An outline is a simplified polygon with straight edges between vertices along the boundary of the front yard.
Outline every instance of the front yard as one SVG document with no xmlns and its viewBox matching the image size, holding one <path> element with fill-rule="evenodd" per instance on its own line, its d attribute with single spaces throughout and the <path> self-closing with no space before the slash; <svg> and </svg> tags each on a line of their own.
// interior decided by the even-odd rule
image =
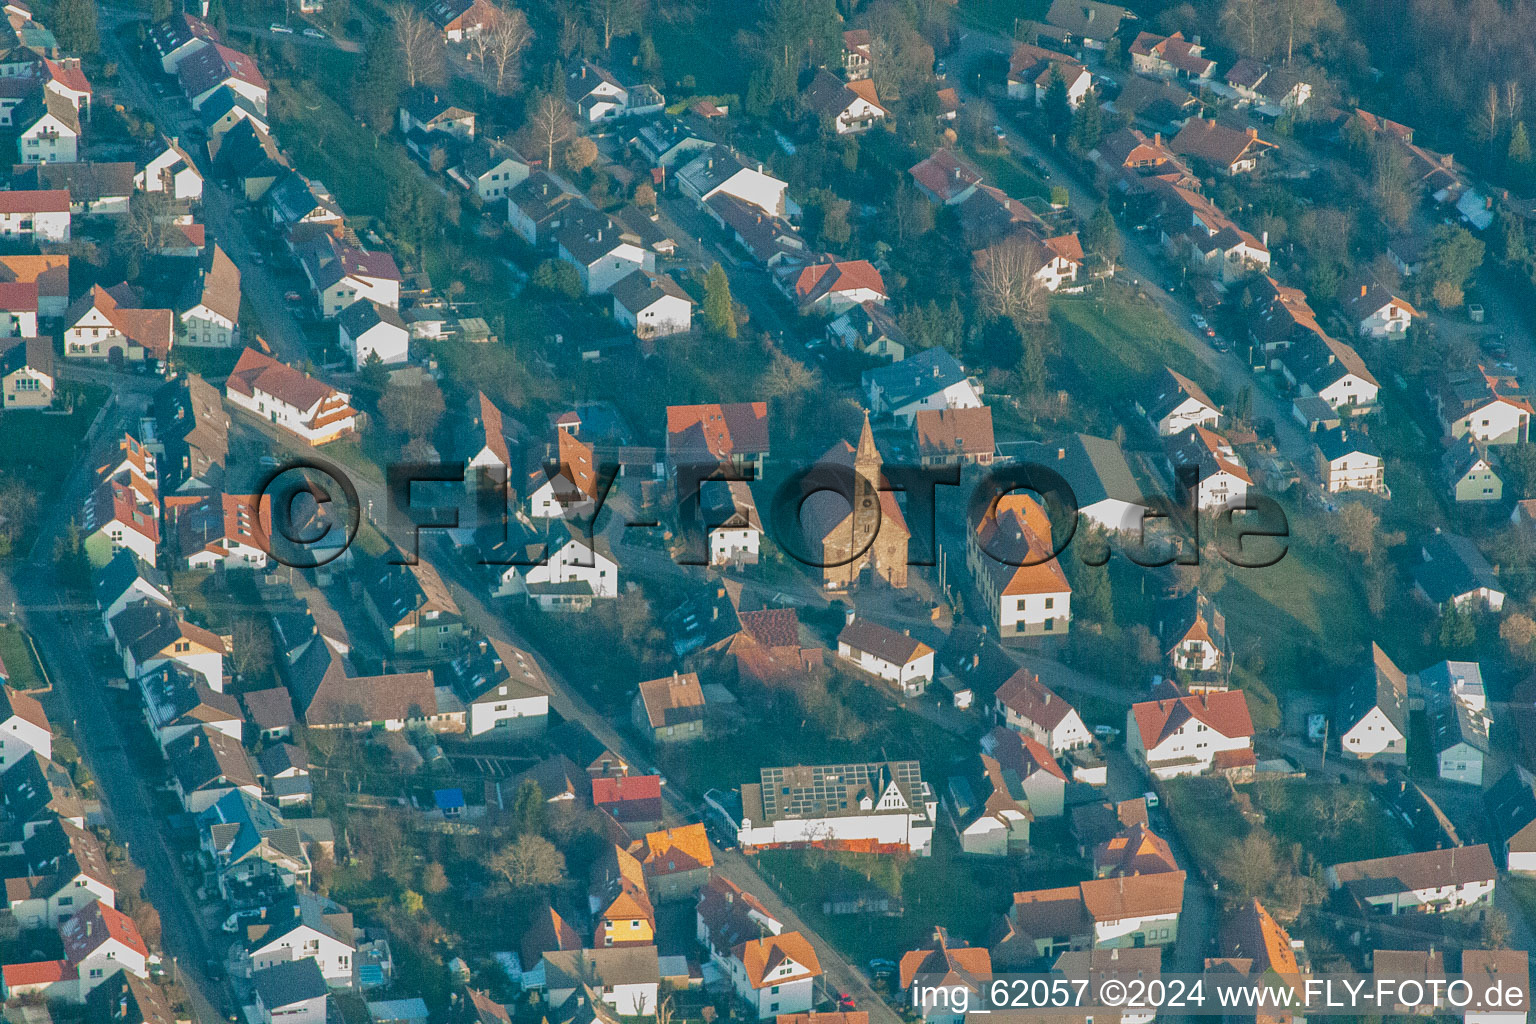
<svg viewBox="0 0 1536 1024">
<path fill-rule="evenodd" d="M 0 629 L 0 660 L 9 676 L 9 686 L 23 691 L 41 688 L 45 685 L 38 665 L 33 655 L 27 637 L 17 625 L 2 625 Z"/>
</svg>

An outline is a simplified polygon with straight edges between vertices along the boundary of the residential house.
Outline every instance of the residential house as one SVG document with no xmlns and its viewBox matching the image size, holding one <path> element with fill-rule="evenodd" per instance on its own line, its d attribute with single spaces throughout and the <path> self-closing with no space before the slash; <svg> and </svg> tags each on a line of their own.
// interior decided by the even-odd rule
<svg viewBox="0 0 1536 1024">
<path fill-rule="evenodd" d="M 1471 540 L 1463 536 L 1444 533 L 1437 528 L 1435 532 L 1426 538 L 1421 547 L 1422 562 L 1414 568 L 1415 590 L 1439 610 L 1451 606 L 1463 609 L 1480 606 L 1496 612 L 1502 608 L 1505 595 L 1490 564 Z"/>
<path fill-rule="evenodd" d="M 1475 440 L 1492 445 L 1517 444 L 1528 439 L 1532 406 L 1519 392 L 1518 382 L 1514 377 L 1489 370 L 1481 365 L 1472 370 L 1453 370 L 1444 374 L 1440 388 L 1434 398 L 1441 422 L 1450 437 L 1457 439 L 1469 435 Z"/>
<path fill-rule="evenodd" d="M 151 156 L 142 161 L 142 169 L 135 175 L 134 185 L 144 192 L 162 192 L 169 198 L 175 200 L 199 200 L 203 193 L 203 178 L 191 156 L 174 139 L 163 137 Z"/>
<path fill-rule="evenodd" d="M 740 786 L 740 816 L 733 824 L 743 847 L 767 848 L 811 842 L 836 847 L 876 852 L 898 850 L 929 856 L 938 803 L 931 786 L 923 780 L 919 763 L 911 760 L 842 765 L 771 767 L 761 769 L 759 781 Z"/>
<path fill-rule="evenodd" d="M 1165 37 L 1146 31 L 1139 33 L 1128 48 L 1133 68 L 1137 72 L 1171 78 L 1202 80 L 1211 78 L 1216 66 L 1215 62 L 1203 55 L 1204 48 L 1198 38 L 1186 39 L 1181 31 Z"/>
<path fill-rule="evenodd" d="M 925 409 L 917 411 L 913 418 L 915 447 L 922 466 L 969 464 L 991 465 L 997 452 L 990 406 L 970 408 Z"/>
<path fill-rule="evenodd" d="M 162 69 L 167 75 L 175 75 L 182 60 L 196 52 L 220 41 L 220 36 L 216 29 L 201 18 L 185 13 L 172 15 L 154 24 L 149 31 L 147 44 L 161 63 Z"/>
<path fill-rule="evenodd" d="M 845 441 L 839 441 L 812 467 L 812 478 L 804 487 L 820 486 L 806 494 L 800 508 L 799 526 L 814 563 L 822 567 L 823 586 L 830 590 L 852 587 L 864 579 L 865 571 L 898 589 L 906 587 L 910 533 L 895 492 L 883 470 L 884 460 L 875 444 L 869 419 L 866 413 L 857 449 Z"/>
<path fill-rule="evenodd" d="M 1029 734 L 1001 726 L 996 726 L 981 737 L 981 751 L 996 760 L 1003 771 L 1017 778 L 1033 818 L 1062 817 L 1067 777 L 1047 746 Z"/>
<path fill-rule="evenodd" d="M 512 187 L 507 196 L 507 221 L 512 228 L 528 245 L 539 246 L 545 245 L 561 227 L 567 214 L 583 207 L 580 195 L 563 180 L 543 170 L 531 171 L 526 179 Z"/>
<path fill-rule="evenodd" d="M 655 775 L 620 775 L 595 777 L 590 780 L 590 789 L 593 806 L 610 818 L 623 830 L 631 835 L 642 835 L 661 827 L 663 816 L 660 782 L 660 777 Z"/>
<path fill-rule="evenodd" d="M 1492 902 L 1497 871 L 1486 843 L 1336 864 L 1325 869 L 1324 876 L 1330 889 L 1344 891 L 1366 911 L 1377 914 L 1440 913 Z"/>
<path fill-rule="evenodd" d="M 327 443 L 355 431 L 358 413 L 349 405 L 350 397 L 310 376 L 252 348 L 245 348 L 226 382 L 225 396 L 231 403 L 281 428 L 314 446 Z"/>
<path fill-rule="evenodd" d="M 1442 460 L 1446 477 L 1455 502 L 1500 501 L 1503 495 L 1503 480 L 1490 458 L 1489 449 L 1479 444 L 1469 434 L 1458 441 L 1451 441 Z"/>
<path fill-rule="evenodd" d="M 1168 842 L 1150 831 L 1145 824 L 1136 823 L 1098 845 L 1093 852 L 1094 877 L 1099 878 L 1147 875 L 1180 870 Z"/>
<path fill-rule="evenodd" d="M 244 719 L 236 697 L 211 688 L 200 673 L 178 662 L 166 662 L 139 676 L 138 683 L 145 719 L 163 754 L 167 751 L 171 743 L 203 727 L 217 731 L 237 743 L 242 739 Z"/>
<path fill-rule="evenodd" d="M 530 164 L 515 149 L 500 140 L 478 138 L 461 148 L 459 162 L 447 171 L 449 177 L 486 203 L 498 203 L 508 198 L 514 187 L 527 179 L 530 173 Z"/>
<path fill-rule="evenodd" d="M 1197 587 L 1184 596 L 1167 601 L 1159 612 L 1154 632 L 1165 647 L 1164 654 L 1170 670 L 1188 693 L 1197 694 L 1207 691 L 1227 689 L 1232 654 L 1227 640 L 1225 617 L 1209 596 Z"/>
<path fill-rule="evenodd" d="M 873 80 L 868 78 L 845 81 L 825 69 L 821 69 L 813 78 L 802 97 L 803 105 L 837 135 L 855 134 L 866 130 L 884 120 L 886 113 L 876 94 Z"/>
<path fill-rule="evenodd" d="M 1445 660 L 1419 672 L 1419 682 L 1425 693 L 1436 700 L 1461 703 L 1473 710 L 1481 713 L 1487 711 L 1488 706 L 1480 665 L 1474 661 Z"/>
<path fill-rule="evenodd" d="M 550 1005 L 559 1007 L 572 998 L 599 1000 L 618 1017 L 652 1016 L 659 1004 L 660 964 L 655 945 L 551 951 L 544 954 L 543 963 Z M 613 1020 L 613 1016 L 604 1014 L 591 1019 L 599 1021 Z"/>
<path fill-rule="evenodd" d="M 1342 696 L 1336 724 L 1341 750 L 1346 758 L 1358 760 L 1379 759 L 1388 763 L 1406 765 L 1408 725 L 1408 693 L 1406 676 L 1376 643 L 1372 643 L 1372 664 Z"/>
<path fill-rule="evenodd" d="M 653 86 L 643 82 L 623 82 L 611 72 L 584 60 L 577 69 L 566 75 L 566 96 L 576 109 L 578 120 L 585 123 L 594 123 L 610 119 L 660 113 L 665 107 L 664 97 Z"/>
<path fill-rule="evenodd" d="M 980 771 L 950 777 L 946 788 L 945 804 L 959 840 L 962 852 L 973 855 L 1001 857 L 1027 851 L 1033 815 L 1020 779 L 1014 772 L 1003 768 L 995 758 L 982 753 L 978 759 Z"/>
<path fill-rule="evenodd" d="M 207 496 L 194 505 L 179 506 L 174 514 L 181 554 L 189 568 L 261 569 L 267 566 L 273 539 L 270 496 L 222 494 Z"/>
<path fill-rule="evenodd" d="M 991 620 L 997 624 L 1000 638 L 1065 633 L 1071 622 L 1071 588 L 1054 552 L 1051 523 L 1042 506 L 1026 494 L 1004 495 L 967 537 L 966 562 Z"/>
<path fill-rule="evenodd" d="M 1276 997 L 1284 999 L 1303 995 L 1298 989 L 1304 976 L 1304 965 L 1298 956 L 1303 944 L 1293 939 L 1257 899 L 1251 899 L 1229 914 L 1220 931 L 1220 957 L 1205 959 L 1206 971 L 1213 974 L 1234 974 L 1252 979 L 1253 983 L 1274 992 Z M 1271 1024 L 1289 1024 L 1305 1018 L 1286 1010 L 1278 1013 L 1260 1013 L 1251 1018 Z M 1379 951 L 1374 954 L 1373 967 L 1382 974 L 1388 959 Z M 1412 976 L 1394 971 L 1392 977 Z"/>
<path fill-rule="evenodd" d="M 1490 721 L 1484 713 L 1476 711 L 1458 700 L 1442 702 L 1431 714 L 1432 744 L 1436 756 L 1438 776 L 1442 780 L 1482 787 L 1485 761 L 1490 751 L 1489 739 Z"/>
<path fill-rule="evenodd" d="M 52 758 L 52 735 L 51 726 L 42 706 L 35 698 L 0 682 L 0 771 L 12 764 L 26 752 L 34 751 L 46 758 Z"/>
<path fill-rule="evenodd" d="M 153 566 L 157 555 L 160 534 L 157 511 L 153 506 L 139 500 L 131 486 L 113 479 L 107 479 L 98 484 L 84 505 L 81 522 L 83 548 L 92 567 L 98 569 L 107 564 L 120 551 L 124 549 Z"/>
<path fill-rule="evenodd" d="M 242 697 L 250 724 L 255 728 L 258 738 L 262 743 L 290 737 L 294 728 L 298 723 L 293 711 L 292 697 L 285 687 L 279 686 L 266 689 L 246 691 Z"/>
<path fill-rule="evenodd" d="M 467 142 L 475 137 L 476 115 L 473 111 L 454 105 L 428 86 L 408 90 L 402 95 L 398 111 L 398 124 L 401 135 L 408 136 L 415 131 L 446 136 L 458 141 Z"/>
<path fill-rule="evenodd" d="M 218 692 L 223 692 L 223 659 L 226 649 L 224 640 L 216 634 L 180 618 L 177 613 L 153 602 L 144 602 L 128 606 L 111 620 L 111 628 L 121 652 L 125 674 L 130 679 L 136 679 L 168 662 L 175 662 L 199 674 L 210 688 Z"/>
<path fill-rule="evenodd" d="M 843 31 L 841 63 L 844 77 L 850 81 L 855 81 L 869 78 L 873 68 L 873 41 L 870 31 L 865 29 Z"/>
<path fill-rule="evenodd" d="M 590 608 L 594 600 L 606 600 L 618 597 L 618 565 L 606 540 L 600 535 L 589 540 L 562 519 L 550 520 L 544 537 L 525 536 L 516 543 L 496 546 L 484 553 L 485 562 L 491 567 L 491 597 L 522 596 L 547 611 L 578 611 Z"/>
<path fill-rule="evenodd" d="M 655 945 L 655 911 L 639 859 L 622 846 L 610 844 L 594 865 L 588 889 L 588 904 L 594 927 L 593 947 L 600 948 L 621 946 Z"/>
<path fill-rule="evenodd" d="M 1278 364 L 1287 381 L 1296 385 L 1302 395 L 1315 395 L 1323 399 L 1331 409 L 1357 414 L 1371 409 L 1376 403 L 1380 388 L 1379 383 L 1366 366 L 1359 354 L 1352 346 L 1323 334 L 1316 334 L 1300 339 L 1281 354 Z"/>
<path fill-rule="evenodd" d="M 948 350 L 936 346 L 896 363 L 866 371 L 861 375 L 860 384 L 869 408 L 874 415 L 888 415 L 910 427 L 918 411 L 928 409 L 955 409 L 978 408 L 982 406 L 980 383 L 971 378 Z"/>
<path fill-rule="evenodd" d="M 761 267 L 775 269 L 789 261 L 804 262 L 810 258 L 805 241 L 795 226 L 782 216 L 772 214 L 735 196 L 721 192 L 714 195 L 704 204 L 705 210 L 731 234 L 737 244 L 747 251 Z"/>
<path fill-rule="evenodd" d="M 216 42 L 210 42 L 183 57 L 177 62 L 176 71 L 181 87 L 193 110 L 197 111 L 220 87 L 226 87 L 250 101 L 261 114 L 265 115 L 267 107 L 268 84 L 252 57 Z"/>
<path fill-rule="evenodd" d="M 1166 366 L 1149 400 L 1137 399 L 1137 409 L 1150 423 L 1159 437 L 1171 437 L 1184 434 L 1189 429 L 1198 426 L 1218 428 L 1221 418 L 1221 410 L 1198 384 Z"/>
<path fill-rule="evenodd" d="M 742 160 L 739 155 L 722 147 L 705 150 L 675 173 L 675 178 L 682 194 L 707 207 L 713 197 L 720 195 L 732 196 L 751 207 L 760 210 L 771 217 L 787 217 L 790 212 L 786 195 L 789 184 L 765 172 L 762 164 L 757 164 L 755 170 Z"/>
<path fill-rule="evenodd" d="M 143 980 L 148 977 L 148 946 L 131 918 L 98 899 L 60 925 L 59 934 L 65 959 L 73 969 L 78 980 L 73 1002 L 84 1002 L 93 990 L 120 970 Z"/>
<path fill-rule="evenodd" d="M 461 645 L 465 632 L 465 626 L 458 606 L 444 581 L 429 563 L 419 560 L 406 565 L 388 564 L 377 567 L 363 585 L 364 606 L 372 622 L 383 632 L 387 649 L 396 655 L 411 652 L 438 656 Z"/>
<path fill-rule="evenodd" d="M 666 412 L 666 461 L 673 467 L 684 464 L 723 464 L 739 471 L 750 470 L 755 479 L 760 478 L 769 450 L 768 410 L 766 401 L 668 406 Z"/>
<path fill-rule="evenodd" d="M 849 308 L 829 322 L 825 332 L 829 341 L 842 347 L 887 360 L 899 360 L 905 358 L 908 341 L 894 314 L 881 301 L 870 299 Z"/>
<path fill-rule="evenodd" d="M 1211 119 L 1193 118 L 1169 142 L 1173 152 L 1214 173 L 1229 176 L 1252 172 L 1267 153 L 1277 148 L 1274 144 L 1261 139 L 1256 128 L 1235 129 Z"/>
<path fill-rule="evenodd" d="M 175 789 L 185 811 L 190 814 L 197 814 L 207 809 L 228 793 L 239 790 L 259 799 L 262 793 L 254 768 L 239 741 L 205 725 L 200 725 L 167 744 L 165 751 Z"/>
<path fill-rule="evenodd" d="M 651 167 L 668 169 L 688 163 L 698 154 L 715 146 L 716 142 L 702 134 L 693 117 L 678 118 L 663 116 L 640 123 L 626 142 L 630 149 L 642 155 Z"/>
<path fill-rule="evenodd" d="M 1111 533 L 1124 532 L 1140 533 L 1148 501 L 1132 473 L 1120 444 L 1112 439 L 1078 433 L 1065 438 L 1053 453 L 1056 458 L 1042 457 L 1040 462 L 1059 473 L 1069 485 L 1079 513 L 1088 523 Z"/>
<path fill-rule="evenodd" d="M 1471 987 L 1474 1001 L 1462 1012 L 1465 1024 L 1518 1024 L 1523 1011 L 1510 1005 L 1509 997 L 1495 998 L 1494 992 L 1529 991 L 1530 962 L 1516 950 L 1494 949 L 1465 949 L 1461 956 L 1462 977 Z"/>
<path fill-rule="evenodd" d="M 241 790 L 233 790 L 197 817 L 201 849 L 213 865 L 219 892 L 226 899 L 239 889 L 273 883 L 284 890 L 307 883 L 311 874 L 311 864 L 303 835 L 296 826 L 285 822 L 279 810 Z"/>
<path fill-rule="evenodd" d="M 69 191 L 62 189 L 41 190 L 12 190 L 0 192 L 0 239 L 21 239 L 38 242 L 68 242 L 71 238 L 71 197 Z M 58 315 L 58 312 L 48 313 L 39 308 L 40 315 Z M 7 280 L 16 279 L 7 274 Z"/>
<path fill-rule="evenodd" d="M 262 191 L 261 200 L 273 225 L 285 231 L 300 225 L 331 225 L 340 226 L 343 222 L 343 212 L 334 197 L 322 182 L 309 180 L 284 164 L 283 169 L 275 174 L 274 180 Z M 244 146 L 237 153 L 242 156 L 256 156 L 252 146 Z M 247 192 L 252 191 L 252 181 L 245 177 Z M 270 169 L 258 171 L 263 179 Z M 302 266 L 304 252 L 299 253 Z M 255 141 L 259 144 L 263 141 L 258 137 Z"/>
<path fill-rule="evenodd" d="M 239 320 L 242 297 L 240 270 L 216 242 L 204 260 L 200 262 L 196 277 L 190 281 L 182 299 L 185 310 L 179 314 L 178 343 L 191 346 L 225 348 L 232 347 L 240 342 Z"/>
<path fill-rule="evenodd" d="M 1176 871 L 1137 876 L 1092 879 L 1062 888 L 1016 893 L 992 951 L 994 969 L 1029 965 L 1042 957 L 1052 959 L 1065 951 L 1172 946 L 1176 940 L 1184 893 L 1185 871 Z"/>
<path fill-rule="evenodd" d="M 921 696 L 934 677 L 934 649 L 910 636 L 910 631 L 898 631 L 864 618 L 850 619 L 837 638 L 837 655 L 845 662 L 890 684 L 904 697 Z"/>
<path fill-rule="evenodd" d="M 246 927 L 244 947 L 236 953 L 251 975 L 277 964 L 304 959 L 314 960 L 329 988 L 351 988 L 354 978 L 353 959 L 357 949 L 357 935 L 352 915 L 339 905 L 323 897 L 298 889 L 290 899 L 269 909 L 260 922 Z"/>
<path fill-rule="evenodd" d="M 264 748 L 257 759 L 258 777 L 265 798 L 281 808 L 308 805 L 313 797 L 307 751 L 292 744 L 280 742 Z"/>
<path fill-rule="evenodd" d="M 1521 765 L 1512 768 L 1487 791 L 1485 802 L 1489 817 L 1494 826 L 1497 840 L 1502 844 L 1507 871 L 1530 874 L 1536 871 L 1536 776 Z"/>
<path fill-rule="evenodd" d="M 135 189 L 134 178 L 136 165 L 132 161 L 110 162 L 79 161 L 74 163 L 59 163 L 17 164 L 13 170 L 11 182 L 12 189 L 29 190 L 64 190 L 70 193 L 72 215 L 122 216 L 128 213 L 130 201 Z"/>
<path fill-rule="evenodd" d="M 0 338 L 0 411 L 50 408 L 57 388 L 53 347 L 49 338 L 25 337 Z"/>
<path fill-rule="evenodd" d="M 655 255 L 639 245 L 626 239 L 616 223 L 603 213 L 582 206 L 572 210 L 554 236 L 558 257 L 575 267 L 585 293 L 589 295 L 606 294 L 619 282 L 637 270 L 655 271 Z"/>
<path fill-rule="evenodd" d="M 93 834 L 65 821 L 45 822 L 23 842 L 15 873 L 4 879 L 5 898 L 11 916 L 22 929 L 55 929 L 91 903 L 100 900 L 113 907 L 116 897 L 115 880 L 100 842 Z"/>
<path fill-rule="evenodd" d="M 546 676 L 532 653 L 493 638 L 482 638 L 476 645 L 444 666 L 435 667 L 438 685 L 449 685 L 467 709 L 466 732 L 469 737 L 499 737 L 527 735 L 543 730 L 548 720 L 550 687 Z"/>
<path fill-rule="evenodd" d="M 368 299 L 393 309 L 399 308 L 401 274 L 392 256 L 384 251 L 366 251 L 350 245 L 332 232 L 326 231 L 299 249 L 299 260 L 316 298 L 316 304 L 322 317 L 332 320 L 361 299 Z"/>
<path fill-rule="evenodd" d="M 0 833 L 0 855 L 24 854 L 25 841 L 62 819 L 80 829 L 85 827 L 85 809 L 79 793 L 67 769 L 35 751 L 25 751 L 0 773 L 0 806 L 3 810 L 4 831 Z"/>
<path fill-rule="evenodd" d="M 214 175 L 231 184 L 233 194 L 250 203 L 264 203 L 273 187 L 289 178 L 291 171 L 277 145 L 266 129 L 253 118 L 239 119 L 221 135 L 210 135 L 207 145 Z"/>
<path fill-rule="evenodd" d="M 1204 196 L 1187 187 L 1157 178 L 1148 180 L 1148 186 L 1161 201 L 1162 213 L 1157 222 L 1160 240 L 1174 258 L 1186 258 L 1197 271 L 1210 276 L 1215 285 L 1222 288 L 1247 278 L 1256 271 L 1267 272 L 1271 263 L 1271 256 L 1266 239 L 1242 229 Z"/>
<path fill-rule="evenodd" d="M 1020 668 L 999 686 L 992 702 L 992 714 L 996 722 L 1032 739 L 1051 752 L 1052 757 L 1089 746 L 1094 740 L 1074 706 L 1062 699 L 1028 669 Z"/>
<path fill-rule="evenodd" d="M 1133 761 L 1152 777 L 1161 780 L 1210 772 L 1251 770 L 1256 762 L 1253 750 L 1253 730 L 1246 695 L 1238 689 L 1175 697 L 1163 697 L 1133 704 L 1126 716 L 1126 747 Z"/>
<path fill-rule="evenodd" d="M 784 266 L 776 273 L 775 279 L 781 289 L 803 315 L 839 314 L 867 302 L 884 303 L 887 297 L 885 284 L 878 270 L 866 260 L 832 261 L 801 266 Z"/>
<path fill-rule="evenodd" d="M 919 948 L 905 953 L 898 964 L 898 989 L 911 994 L 909 1004 L 927 1024 L 962 1024 L 969 1006 L 987 1004 L 983 989 L 992 979 L 991 953 L 984 947 L 972 947 L 961 940 L 952 940 L 945 928 L 936 926 L 929 941 Z M 923 997 L 913 985 L 919 985 L 930 993 L 945 992 L 944 998 Z"/>
<path fill-rule="evenodd" d="M 227 457 L 229 421 L 219 390 L 195 373 L 187 373 L 156 391 L 152 406 L 155 443 L 163 452 L 156 459 L 162 470 L 161 488 L 167 496 L 188 493 L 211 493 L 222 489 L 224 464 Z"/>
<path fill-rule="evenodd" d="M 496 8 L 486 0 L 433 0 L 426 7 L 426 14 L 438 28 L 448 42 L 459 43 L 481 32 L 496 14 Z"/>
<path fill-rule="evenodd" d="M 1205 426 L 1193 426 L 1182 433 L 1165 438 L 1166 464 L 1182 498 L 1194 490 L 1196 507 L 1201 511 L 1220 510 L 1243 504 L 1248 489 L 1254 483 L 1240 457 L 1226 438 Z"/>
<path fill-rule="evenodd" d="M 29 165 L 44 163 L 71 163 L 77 161 L 79 141 L 82 134 L 79 109 L 68 99 L 51 90 L 40 88 L 11 112 L 11 124 L 20 131 L 17 137 L 18 162 Z"/>
<path fill-rule="evenodd" d="M 1184 162 L 1169 147 L 1159 131 L 1149 136 L 1135 127 L 1127 127 L 1106 135 L 1089 155 L 1105 182 L 1112 183 L 1114 189 L 1128 196 L 1142 197 L 1148 192 L 1147 179 L 1157 178 L 1186 188 L 1197 187 L 1198 182 Z"/>
<path fill-rule="evenodd" d="M 109 560 L 106 566 L 96 572 L 94 586 L 97 606 L 101 611 L 109 639 L 116 640 L 109 625 L 117 614 L 129 605 L 144 602 L 153 602 L 170 609 L 174 605 L 166 577 L 150 564 L 143 561 L 132 550 L 118 550 Z"/>
<path fill-rule="evenodd" d="M 1386 494 L 1382 453 L 1376 443 L 1365 433 L 1340 426 L 1332 429 L 1318 431 L 1315 436 L 1314 446 L 1317 470 L 1325 491 L 1329 493 L 1360 491 L 1376 494 Z"/>
<path fill-rule="evenodd" d="M 696 911 L 696 939 L 708 953 L 710 962 L 723 971 L 727 969 L 732 950 L 746 940 L 781 933 L 784 927 L 758 899 L 717 874 L 709 879 L 700 895 Z"/>
<path fill-rule="evenodd" d="M 177 1019 L 160 986 L 144 981 L 125 971 L 119 971 L 101 984 L 94 987 L 85 999 L 87 1019 L 115 1024 L 172 1024 Z"/>
<path fill-rule="evenodd" d="M 38 291 L 35 283 L 21 282 L 0 282 L 0 340 L 19 339 L 33 339 L 38 337 Z"/>
<path fill-rule="evenodd" d="M 1044 230 L 1044 223 L 1024 203 L 1010 197 L 1000 189 L 981 182 L 967 197 L 953 204 L 964 244 L 973 252 L 1000 243 L 1024 229 Z M 973 256 L 973 266 L 979 266 L 979 261 Z"/>
<path fill-rule="evenodd" d="M 727 966 L 727 975 L 735 992 L 758 1020 L 772 1019 L 781 1013 L 803 1013 L 810 1010 L 815 1000 L 814 985 L 823 972 L 817 956 L 808 940 L 798 932 L 788 931 L 747 940 L 733 948 Z"/>
<path fill-rule="evenodd" d="M 680 674 L 674 671 L 673 675 L 640 683 L 632 705 L 632 720 L 635 727 L 655 745 L 701 739 L 705 736 L 706 701 L 696 673 Z"/>
<path fill-rule="evenodd" d="M 108 290 L 94 284 L 64 315 L 64 350 L 67 357 L 116 363 L 166 359 L 174 340 L 174 312 L 168 309 L 138 309 L 135 295 L 127 285 L 120 285 Z"/>
<path fill-rule="evenodd" d="M 1356 324 L 1359 336 L 1373 338 L 1392 338 L 1404 335 L 1418 313 L 1413 306 L 1379 281 L 1374 274 L 1366 273 L 1346 280 L 1340 287 L 1339 300 L 1350 322 Z"/>
<path fill-rule="evenodd" d="M 360 298 L 347 307 L 337 319 L 340 349 L 351 358 L 356 369 L 360 371 L 375 357 L 385 365 L 397 365 L 407 362 L 410 336 L 410 331 L 396 309 L 367 298 Z"/>
<path fill-rule="evenodd" d="M 262 1024 L 325 1024 L 327 1016 L 328 985 L 317 961 L 311 958 L 275 963 L 268 967 L 253 972 L 250 980 L 258 1019 Z"/>
<path fill-rule="evenodd" d="M 535 520 L 546 520 L 591 514 L 597 500 L 599 483 L 595 452 L 592 446 L 581 441 L 574 431 L 557 428 L 555 432 L 556 443 L 553 452 L 539 452 L 530 445 L 526 480 L 523 487 L 527 495 L 529 513 Z"/>
<path fill-rule="evenodd" d="M 216 140 L 235 127 L 243 120 L 251 120 L 252 126 L 269 135 L 271 128 L 269 118 L 248 98 L 227 87 L 221 87 L 206 100 L 198 112 L 199 122 L 207 139 Z"/>
<path fill-rule="evenodd" d="M 1133 20 L 1136 16 L 1124 7 L 1095 0 L 1052 0 L 1043 26 L 1037 26 L 1042 33 L 1065 46 L 1094 50 L 1104 50 L 1109 39 L 1116 35 L 1124 20 Z"/>
<path fill-rule="evenodd" d="M 949 206 L 960 204 L 971 197 L 984 180 L 982 174 L 947 149 L 938 149 L 928 157 L 909 168 L 909 173 L 920 191 L 934 203 Z"/>
<path fill-rule="evenodd" d="M 706 481 L 700 485 L 701 494 L 700 509 L 707 532 L 708 564 L 715 567 L 753 565 L 758 562 L 763 530 L 750 486 L 745 481 Z"/>
<path fill-rule="evenodd" d="M 1010 59 L 1006 80 L 1007 97 L 1012 100 L 1032 101 L 1037 108 L 1043 106 L 1046 95 L 1058 78 L 1064 85 L 1068 106 L 1075 111 L 1092 87 L 1092 76 L 1080 62 L 1065 54 L 1029 43 L 1016 43 Z"/>
<path fill-rule="evenodd" d="M 638 338 L 646 340 L 688 332 L 691 328 L 693 300 L 670 275 L 653 273 L 640 269 L 630 273 L 613 284 L 610 289 L 614 319 L 633 330 Z"/>
<path fill-rule="evenodd" d="M 696 899 L 710 879 L 714 862 L 713 851 L 703 822 L 647 833 L 641 841 L 636 857 L 640 862 L 648 890 L 654 899 L 663 901 L 681 898 Z"/>
</svg>

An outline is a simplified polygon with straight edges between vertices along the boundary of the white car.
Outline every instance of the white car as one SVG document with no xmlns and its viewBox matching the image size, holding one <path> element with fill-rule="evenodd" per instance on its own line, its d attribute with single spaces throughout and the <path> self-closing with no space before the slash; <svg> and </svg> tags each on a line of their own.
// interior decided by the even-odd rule
<svg viewBox="0 0 1536 1024">
<path fill-rule="evenodd" d="M 294 30 L 290 26 L 279 23 L 273 23 L 269 26 L 269 30 L 274 33 L 289 34 L 293 34 Z"/>
<path fill-rule="evenodd" d="M 308 38 L 320 40 L 326 39 L 327 37 L 325 32 L 316 28 L 310 27 L 302 30 L 302 35 Z"/>
<path fill-rule="evenodd" d="M 1113 726 L 1103 724 L 1094 726 L 1093 731 L 1094 735 L 1102 739 L 1112 739 L 1120 734 L 1120 729 Z"/>
<path fill-rule="evenodd" d="M 1145 805 L 1149 810 L 1159 807 L 1159 799 L 1156 793 L 1152 791 L 1146 791 L 1143 795 Z"/>
</svg>

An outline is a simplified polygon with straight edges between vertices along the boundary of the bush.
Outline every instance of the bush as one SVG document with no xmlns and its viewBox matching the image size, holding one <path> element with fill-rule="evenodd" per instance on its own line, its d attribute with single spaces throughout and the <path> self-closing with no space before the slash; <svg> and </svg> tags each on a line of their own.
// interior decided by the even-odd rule
<svg viewBox="0 0 1536 1024">
<path fill-rule="evenodd" d="M 578 272 L 569 264 L 557 259 L 546 259 L 537 266 L 531 278 L 531 282 L 534 287 L 550 294 L 570 299 L 578 298 L 583 292 Z"/>
</svg>

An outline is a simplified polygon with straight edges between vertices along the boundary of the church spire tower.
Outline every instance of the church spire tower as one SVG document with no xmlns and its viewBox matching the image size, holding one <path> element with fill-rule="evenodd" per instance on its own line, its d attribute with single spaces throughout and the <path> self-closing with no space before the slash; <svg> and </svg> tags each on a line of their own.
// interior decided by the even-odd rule
<svg viewBox="0 0 1536 1024">
<path fill-rule="evenodd" d="M 854 464 L 857 475 L 877 486 L 881 475 L 883 462 L 874 441 L 868 412 L 865 411 L 861 435 L 856 449 Z"/>
</svg>

